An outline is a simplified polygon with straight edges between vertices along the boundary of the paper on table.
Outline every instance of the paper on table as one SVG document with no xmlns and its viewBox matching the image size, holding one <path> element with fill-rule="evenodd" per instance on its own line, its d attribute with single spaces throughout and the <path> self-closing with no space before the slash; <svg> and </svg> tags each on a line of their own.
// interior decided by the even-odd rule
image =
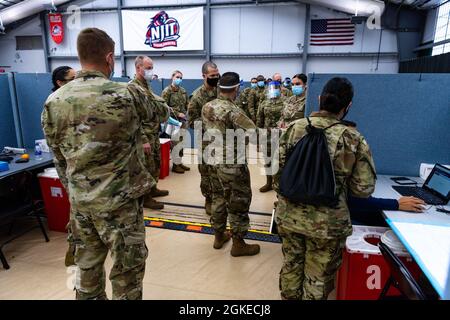
<svg viewBox="0 0 450 320">
<path fill-rule="evenodd" d="M 434 278 L 432 282 L 441 297 L 445 288 L 449 270 L 450 262 L 450 226 L 431 225 L 427 224 L 413 223 L 392 221 L 393 228 L 398 230 L 397 234 L 405 243 L 404 244 L 415 258 L 421 267 L 426 269 L 427 276 Z"/>
</svg>

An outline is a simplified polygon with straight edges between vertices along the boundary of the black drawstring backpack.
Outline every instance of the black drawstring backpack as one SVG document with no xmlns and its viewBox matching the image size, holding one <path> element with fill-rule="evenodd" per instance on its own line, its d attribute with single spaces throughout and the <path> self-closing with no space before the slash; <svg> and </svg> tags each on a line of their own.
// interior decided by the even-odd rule
<svg viewBox="0 0 450 320">
<path fill-rule="evenodd" d="M 306 128 L 307 134 L 298 141 L 289 154 L 281 175 L 280 182 L 280 194 L 291 202 L 297 204 L 305 204 L 310 205 L 335 207 L 338 202 L 333 164 L 329 153 L 325 131 L 334 126 L 339 124 L 346 125 L 342 122 L 338 122 L 323 129 L 312 126 L 310 119 L 307 117 L 308 125 Z"/>
</svg>

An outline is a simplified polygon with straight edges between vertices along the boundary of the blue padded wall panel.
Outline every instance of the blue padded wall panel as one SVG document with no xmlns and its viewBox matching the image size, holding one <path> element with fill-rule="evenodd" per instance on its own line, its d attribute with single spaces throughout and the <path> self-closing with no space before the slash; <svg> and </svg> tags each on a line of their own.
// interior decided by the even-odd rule
<svg viewBox="0 0 450 320">
<path fill-rule="evenodd" d="M 353 84 L 355 92 L 352 106 L 346 119 L 356 122 L 359 130 L 366 138 L 371 148 L 374 157 L 377 173 L 385 174 L 419 176 L 420 162 L 450 164 L 450 74 L 381 74 L 377 75 L 355 74 L 340 75 L 328 74 L 309 74 L 308 83 L 307 114 L 314 110 L 318 110 L 318 98 L 326 82 L 334 76 L 340 76 L 348 78 Z"/>
<path fill-rule="evenodd" d="M 15 130 L 13 113 L 12 108 L 11 99 L 7 74 L 1 74 L 0 77 L 0 152 L 4 146 L 18 147 L 17 142 Z"/>
<path fill-rule="evenodd" d="M 21 127 L 24 147 L 29 148 L 34 148 L 35 140 L 44 138 L 44 136 L 41 125 L 41 115 L 45 101 L 51 93 L 52 84 L 51 81 L 51 74 L 47 73 L 19 73 L 15 75 L 15 81 L 17 96 L 19 113 L 22 129 Z"/>
</svg>

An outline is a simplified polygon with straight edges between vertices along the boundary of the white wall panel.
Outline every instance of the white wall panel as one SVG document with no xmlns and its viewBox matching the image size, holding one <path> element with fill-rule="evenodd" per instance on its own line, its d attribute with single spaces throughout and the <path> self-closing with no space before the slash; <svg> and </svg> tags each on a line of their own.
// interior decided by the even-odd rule
<svg viewBox="0 0 450 320">
<path fill-rule="evenodd" d="M 51 55 L 61 56 L 68 55 L 77 55 L 76 43 L 78 34 L 82 29 L 89 27 L 96 27 L 106 31 L 111 38 L 115 41 L 115 51 L 118 55 L 120 51 L 120 37 L 119 30 L 117 13 L 113 12 L 99 12 L 95 13 L 82 13 L 80 20 L 80 28 L 65 28 L 65 33 L 63 42 L 58 45 L 54 43 L 49 35 L 49 50 Z M 62 18 L 67 20 L 67 15 Z M 47 24 L 47 31 L 48 29 L 48 22 Z"/>
<path fill-rule="evenodd" d="M 163 5 L 182 5 L 199 4 L 203 4 L 207 1 L 203 0 L 123 0 L 123 6 L 156 6 Z"/>
<path fill-rule="evenodd" d="M 299 51 L 297 44 L 303 42 L 305 9 L 303 5 L 294 5 L 284 6 L 274 6 L 218 8 L 213 8 L 211 13 L 212 29 L 211 33 L 212 37 L 212 54 L 219 54 L 226 53 L 231 54 L 286 53 L 298 53 Z"/>
<path fill-rule="evenodd" d="M 228 54 L 240 52 L 240 16 L 241 8 L 221 8 L 212 10 L 211 11 L 211 21 L 212 25 L 211 36 L 211 49 L 212 53 L 226 53 Z"/>
<path fill-rule="evenodd" d="M 303 44 L 304 40 L 305 27 L 306 9 L 305 5 L 297 5 L 295 6 L 279 6 L 275 7 L 274 16 L 272 48 L 271 53 L 298 53 L 301 51 L 296 44 Z"/>
<path fill-rule="evenodd" d="M 93 1 L 84 1 L 87 2 L 81 5 L 80 6 L 80 7 L 86 9 L 86 8 L 90 9 L 97 8 L 107 8 L 116 7 L 117 5 L 117 0 L 95 0 Z"/>
<path fill-rule="evenodd" d="M 43 50 L 16 50 L 16 36 L 41 36 L 41 27 L 39 18 L 35 18 L 5 35 L 0 35 L 0 66 L 7 72 L 20 72 L 24 73 L 35 72 L 45 72 L 45 56 Z"/>
</svg>

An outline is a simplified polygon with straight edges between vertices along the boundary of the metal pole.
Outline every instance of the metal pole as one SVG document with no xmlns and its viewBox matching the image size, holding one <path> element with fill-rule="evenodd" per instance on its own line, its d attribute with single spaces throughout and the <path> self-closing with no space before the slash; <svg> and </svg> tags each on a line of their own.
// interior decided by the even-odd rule
<svg viewBox="0 0 450 320">
<path fill-rule="evenodd" d="M 208 0 L 206 2 L 206 27 L 205 31 L 206 47 L 206 59 L 208 62 L 211 58 L 211 2 L 212 1 Z"/>
<path fill-rule="evenodd" d="M 50 61 L 49 48 L 47 31 L 46 27 L 45 16 L 47 15 L 43 11 L 40 15 L 41 29 L 42 39 L 45 61 L 46 72 L 51 72 L 50 67 Z"/>
<path fill-rule="evenodd" d="M 14 124 L 16 136 L 17 145 L 19 148 L 23 148 L 23 140 L 21 126 L 20 116 L 17 101 L 17 96 L 15 88 L 14 73 L 8 73 L 8 80 L 10 95 L 10 97 L 12 105 Z"/>
<path fill-rule="evenodd" d="M 119 24 L 119 28 L 120 46 L 120 57 L 122 68 L 122 77 L 126 77 L 127 75 L 126 69 L 126 65 L 124 53 L 123 34 L 123 30 L 122 23 L 123 25 L 122 16 L 122 0 L 117 0 L 117 8 Z"/>
<path fill-rule="evenodd" d="M 302 73 L 306 74 L 307 70 L 308 49 L 309 45 L 310 29 L 310 4 L 306 4 L 306 9 L 305 24 L 304 42 L 303 46 L 302 63 Z"/>
</svg>

